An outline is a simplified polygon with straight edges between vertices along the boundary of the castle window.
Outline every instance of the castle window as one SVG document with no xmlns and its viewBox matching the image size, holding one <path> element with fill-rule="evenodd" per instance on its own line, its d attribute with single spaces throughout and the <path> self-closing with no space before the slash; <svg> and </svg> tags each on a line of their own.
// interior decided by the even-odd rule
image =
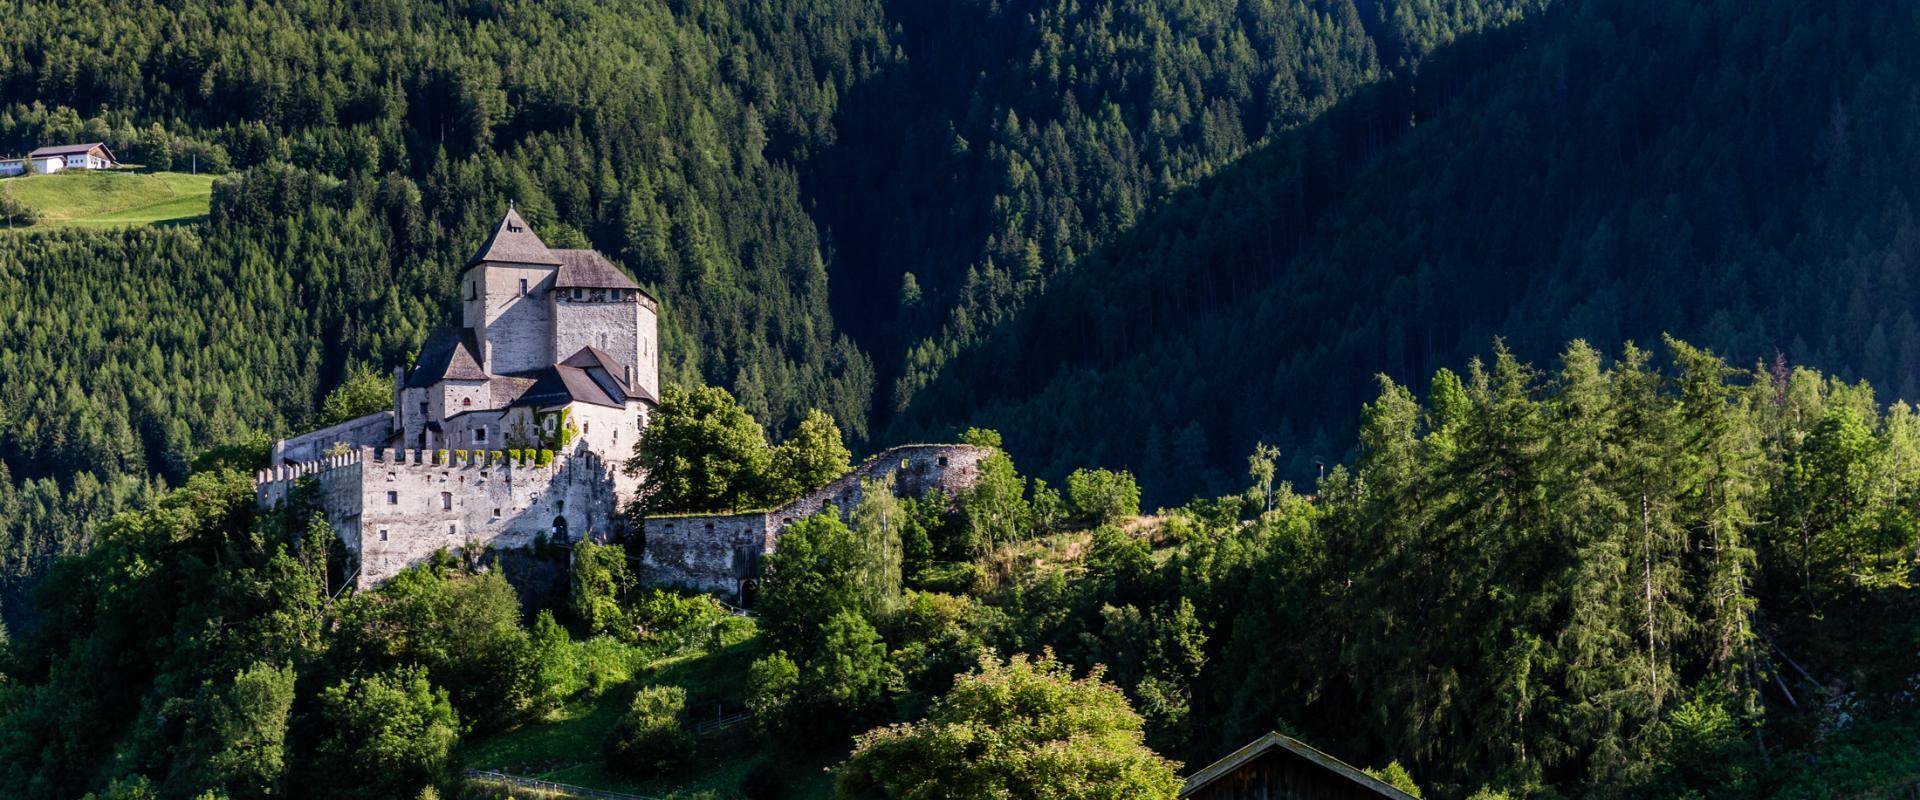
<svg viewBox="0 0 1920 800">
<path fill-rule="evenodd" d="M 429 408 L 429 403 L 425 401 L 421 401 L 419 404 L 419 413 L 424 416 L 424 415 L 428 414 Z"/>
<path fill-rule="evenodd" d="M 502 510 L 496 506 L 492 511 L 492 518 L 496 519 L 500 519 L 502 515 Z"/>
<path fill-rule="evenodd" d="M 442 492 L 441 495 L 442 506 L 443 510 L 451 510 L 453 507 L 453 495 L 449 492 Z"/>
<path fill-rule="evenodd" d="M 565 500 L 556 501 L 556 512 L 564 512 L 565 508 Z"/>
<path fill-rule="evenodd" d="M 590 432 L 590 422 L 582 422 L 582 434 L 584 435 Z"/>
<path fill-rule="evenodd" d="M 397 480 L 396 473 L 390 471 L 387 474 L 387 481 L 392 482 Z"/>
<path fill-rule="evenodd" d="M 488 439 L 488 430 L 484 425 L 474 430 L 474 443 L 485 443 Z"/>
<path fill-rule="evenodd" d="M 477 299 L 477 281 L 469 281 L 469 290 L 467 299 L 472 300 Z"/>
<path fill-rule="evenodd" d="M 390 505 L 398 505 L 398 495 L 397 491 L 389 491 L 385 494 L 387 495 L 387 503 Z"/>
<path fill-rule="evenodd" d="M 451 523 L 448 526 L 447 531 L 448 535 L 457 535 L 457 524 Z"/>
<path fill-rule="evenodd" d="M 529 295 L 529 283 L 528 279 L 523 278 L 519 280 L 519 293 L 521 296 L 525 296 Z"/>
<path fill-rule="evenodd" d="M 938 466 L 943 468 L 948 466 L 948 459 L 945 455 L 938 458 Z"/>
<path fill-rule="evenodd" d="M 472 403 L 472 398 L 462 398 L 461 404 L 463 408 L 467 407 L 471 407 Z"/>
<path fill-rule="evenodd" d="M 388 529 L 378 529 L 378 540 L 384 542 L 388 540 Z"/>
</svg>

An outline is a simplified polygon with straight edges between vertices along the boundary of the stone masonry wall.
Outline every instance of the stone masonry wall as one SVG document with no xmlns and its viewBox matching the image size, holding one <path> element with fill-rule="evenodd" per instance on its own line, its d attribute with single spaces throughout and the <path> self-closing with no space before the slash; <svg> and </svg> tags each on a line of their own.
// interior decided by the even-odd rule
<svg viewBox="0 0 1920 800">
<path fill-rule="evenodd" d="M 980 461 L 995 452 L 992 448 L 956 445 L 907 445 L 883 451 L 840 478 L 775 509 L 734 514 L 664 516 L 647 519 L 641 524 L 643 540 L 641 578 L 648 585 L 675 586 L 738 597 L 759 577 L 761 556 L 774 550 L 780 532 L 793 523 L 821 512 L 831 503 L 844 519 L 859 501 L 862 481 L 894 477 L 894 492 L 903 497 L 919 497 L 937 491 L 951 498 L 978 481 Z"/>
<path fill-rule="evenodd" d="M 542 533 L 555 541 L 606 540 L 616 520 L 611 466 L 583 447 L 558 455 L 548 467 L 495 459 L 484 454 L 461 461 L 448 452 L 445 463 L 435 463 L 435 451 L 366 448 L 309 464 L 267 470 L 256 476 L 256 494 L 263 506 L 283 502 L 297 480 L 312 476 L 322 488 L 322 503 L 335 530 L 357 561 L 359 587 L 371 587 L 442 549 L 471 553 L 478 548 L 510 549 L 530 546 Z"/>
<path fill-rule="evenodd" d="M 537 370 L 552 364 L 552 317 L 548 296 L 553 290 L 555 270 L 550 267 L 489 262 L 475 267 L 473 271 L 479 273 L 485 321 L 483 329 L 477 329 L 484 351 L 482 368 L 490 374 L 510 374 Z M 528 294 L 520 295 L 519 286 L 521 280 L 528 281 Z"/>
<path fill-rule="evenodd" d="M 274 463 L 304 463 L 322 460 L 336 444 L 344 443 L 350 446 L 381 446 L 391 436 L 394 417 L 392 411 L 381 411 L 284 440 L 278 445 L 274 454 Z"/>
<path fill-rule="evenodd" d="M 590 300 L 571 300 L 571 290 L 555 289 L 553 293 L 551 359 L 557 361 L 568 358 L 588 346 L 597 347 L 616 359 L 617 363 L 613 371 L 616 378 L 631 382 L 641 376 L 640 344 L 643 333 L 641 329 L 643 306 L 638 298 L 624 301 Z"/>
</svg>

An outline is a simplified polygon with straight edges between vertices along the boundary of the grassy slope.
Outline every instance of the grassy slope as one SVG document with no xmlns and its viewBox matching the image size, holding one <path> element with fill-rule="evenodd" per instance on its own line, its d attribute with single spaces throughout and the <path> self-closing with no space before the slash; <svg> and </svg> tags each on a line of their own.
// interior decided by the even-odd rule
<svg viewBox="0 0 1920 800">
<path fill-rule="evenodd" d="M 628 683 L 613 687 L 599 697 L 578 696 L 549 721 L 465 744 L 462 756 L 467 767 L 501 770 L 513 774 L 599 789 L 671 797 L 710 792 L 720 798 L 737 797 L 739 787 L 750 769 L 774 756 L 764 748 L 745 741 L 745 731 L 702 740 L 696 763 L 684 773 L 666 778 L 639 780 L 607 768 L 601 754 L 601 743 L 642 685 L 673 684 L 687 689 L 689 713 L 696 720 L 713 714 L 717 703 L 731 713 L 743 707 L 748 665 L 761 654 L 758 638 L 711 654 L 670 658 L 650 664 Z M 789 765 L 792 800 L 823 799 L 831 795 L 831 781 L 822 764 Z"/>
<path fill-rule="evenodd" d="M 112 226 L 194 221 L 207 216 L 213 176 L 166 172 L 97 172 L 74 170 L 48 175 L 32 175 L 0 180 L 0 190 L 38 210 L 42 221 L 34 227 L 63 226 Z"/>
</svg>

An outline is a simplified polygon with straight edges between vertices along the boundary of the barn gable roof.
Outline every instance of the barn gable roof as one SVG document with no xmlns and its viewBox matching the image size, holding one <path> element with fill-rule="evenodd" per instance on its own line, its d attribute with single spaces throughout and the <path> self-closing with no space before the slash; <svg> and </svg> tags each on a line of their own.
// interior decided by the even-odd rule
<svg viewBox="0 0 1920 800">
<path fill-rule="evenodd" d="M 104 143 L 100 142 L 78 144 L 54 145 L 37 148 L 29 153 L 29 158 L 37 158 L 83 154 L 98 149 L 110 160 L 118 161 Z"/>
<path fill-rule="evenodd" d="M 1214 782 L 1233 773 L 1266 753 L 1278 750 L 1351 781 L 1360 789 L 1369 791 L 1389 800 L 1415 800 L 1412 796 L 1351 766 L 1309 745 L 1277 732 L 1271 732 L 1190 776 L 1179 793 L 1179 797 L 1185 798 Z"/>
</svg>

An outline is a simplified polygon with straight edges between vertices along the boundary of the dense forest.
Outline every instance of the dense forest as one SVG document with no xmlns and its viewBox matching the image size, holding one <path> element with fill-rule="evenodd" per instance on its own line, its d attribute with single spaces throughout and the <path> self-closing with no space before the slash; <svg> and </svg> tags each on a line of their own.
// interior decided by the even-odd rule
<svg viewBox="0 0 1920 800">
<path fill-rule="evenodd" d="M 1458 41 L 1267 144 L 1168 200 L 1108 246 L 1092 252 L 981 344 L 931 370 L 900 432 L 979 423 L 1019 432 L 1027 461 L 1048 475 L 1084 462 L 1131 467 L 1164 503 L 1223 487 L 1236 457 L 1263 441 L 1282 448 L 1284 473 L 1301 479 L 1349 458 L 1355 440 L 1345 412 L 1368 396 L 1374 371 L 1411 383 L 1500 337 L 1524 357 L 1547 358 L 1567 338 L 1650 340 L 1668 332 L 1702 343 L 1744 366 L 1782 356 L 1910 398 L 1920 395 L 1920 349 L 1914 219 L 1906 189 L 1920 175 L 1918 97 L 1904 78 L 1920 68 L 1913 15 L 1879 3 L 1725 2 L 1681 3 L 1596 0 L 1558 4 L 1527 21 Z"/>
<path fill-rule="evenodd" d="M 510 200 L 557 246 L 594 245 L 663 299 L 668 379 L 725 385 L 774 432 L 821 408 L 863 445 L 943 354 L 968 345 L 1044 286 L 1046 278 L 1137 220 L 1159 196 L 1225 165 L 1269 134 L 1300 124 L 1368 82 L 1462 31 L 1512 19 L 1527 5 L 1461 3 L 1081 7 L 1074 4 L 565 4 L 302 3 L 255 7 L 200 2 L 173 9 L 107 2 L 29 9 L 0 38 L 0 145 L 17 152 L 50 141 L 105 141 L 128 163 L 237 174 L 219 187 L 209 222 L 186 229 L 37 233 L 0 240 L 7 309 L 0 321 L 0 614 L 20 625 L 29 618 L 24 589 L 52 555 L 85 549 L 88 525 L 181 478 L 194 452 L 251 433 L 285 434 L 310 422 L 319 398 L 354 366 L 394 367 L 452 312 L 448 276 Z"/>
<path fill-rule="evenodd" d="M 1904 275 L 1920 244 L 1904 187 L 1920 176 L 1920 16 L 1865 0 L 1339 0 L 448 2 L 317 0 L 271 3 L 25 2 L 0 30 L 0 151 L 96 139 L 144 168 L 219 173 L 207 219 L 177 226 L 0 233 L 0 617 L 14 637 L 0 666 L 0 793 L 28 797 L 412 796 L 450 781 L 471 748 L 620 686 L 634 701 L 606 746 L 609 769 L 667 774 L 686 767 L 685 697 L 641 682 L 636 664 L 687 658 L 749 659 L 756 743 L 814 742 L 852 796 L 906 792 L 929 740 L 993 717 L 994 686 L 1019 685 L 1097 714 L 1101 742 L 1075 769 L 1123 769 L 1144 795 L 1264 731 L 1279 728 L 1440 796 L 1784 797 L 1893 795 L 1915 772 L 1913 553 L 1920 432 L 1902 399 L 1920 399 L 1920 287 Z M 322 421 L 324 399 L 351 376 L 385 375 L 455 314 L 452 274 L 511 201 L 554 247 L 596 247 L 661 299 L 669 422 L 720 414 L 752 469 L 715 481 L 696 452 L 658 502 L 688 508 L 780 498 L 888 442 L 965 436 L 1008 449 L 956 508 L 915 503 L 808 521 L 783 542 L 757 625 L 699 599 L 635 588 L 619 554 L 581 555 L 567 603 L 523 600 L 486 564 L 445 559 L 375 592 L 337 594 L 310 509 L 254 510 L 243 474 L 268 440 Z M 1660 346 L 1599 354 L 1568 340 Z M 362 764 L 379 764 L 385 783 L 342 781 Z"/>
<path fill-rule="evenodd" d="M 729 796 L 789 798 L 794 765 L 828 760 L 838 796 L 1171 797 L 1178 763 L 1201 764 L 1272 728 L 1291 732 L 1426 797 L 1901 797 L 1920 773 L 1920 716 L 1912 697 L 1920 427 L 1914 408 L 1805 368 L 1734 369 L 1710 353 L 1671 339 L 1650 352 L 1627 344 L 1611 357 L 1577 341 L 1543 368 L 1496 347 L 1490 360 L 1434 373 L 1423 397 L 1386 378 L 1359 416 L 1360 454 L 1302 494 L 1276 476 L 1273 450 L 1255 451 L 1235 493 L 1138 518 L 1141 487 L 1125 472 L 1075 470 L 1060 493 L 994 454 L 954 503 L 868 491 L 844 519 L 833 509 L 793 525 L 768 557 L 758 618 L 734 617 L 705 597 L 637 586 L 622 547 L 581 544 L 571 553 L 571 589 L 556 603 L 523 602 L 504 578 L 515 568 L 445 556 L 367 592 L 339 593 L 330 583 L 329 529 L 303 494 L 270 513 L 255 510 L 240 449 L 201 460 L 193 477 L 149 508 L 116 516 L 89 554 L 62 561 L 42 593 L 50 623 L 15 643 L 0 675 L 0 790 L 17 797 L 185 798 L 491 796 L 456 779 L 487 742 L 545 722 L 569 704 L 608 702 L 626 710 L 590 732 L 616 774 L 684 777 L 697 759 L 763 760 Z M 696 672 L 732 661 L 754 728 L 726 741 L 698 735 L 686 679 L 637 665 L 690 658 Z M 724 429 L 749 416 L 720 391 L 670 400 L 685 435 L 651 437 L 639 456 L 660 461 L 738 437 Z M 967 440 L 991 445 L 999 435 L 972 429 Z"/>
</svg>

